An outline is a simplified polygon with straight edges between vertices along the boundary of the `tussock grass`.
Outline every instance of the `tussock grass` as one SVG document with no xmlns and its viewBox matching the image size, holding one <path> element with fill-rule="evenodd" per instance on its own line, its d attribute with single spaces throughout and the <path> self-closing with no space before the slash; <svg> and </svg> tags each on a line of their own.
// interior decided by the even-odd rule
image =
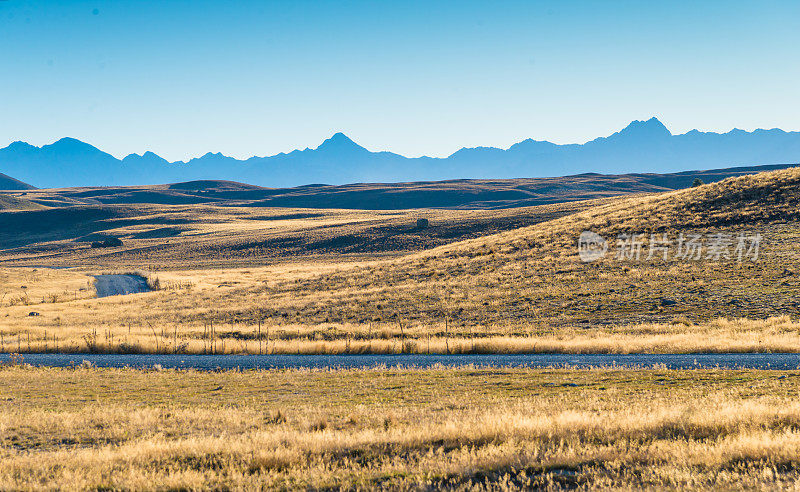
<svg viewBox="0 0 800 492">
<path fill-rule="evenodd" d="M 40 210 L 45 209 L 45 206 L 23 198 L 5 193 L 0 193 L 0 211 L 6 212 L 9 211 L 17 211 Z"/>
<path fill-rule="evenodd" d="M 85 489 L 110 488 L 390 488 L 575 488 L 774 488 L 798 486 L 800 448 L 800 408 L 796 372 L 617 370 L 489 370 L 473 368 L 412 370 L 388 369 L 322 371 L 302 370 L 207 373 L 170 371 L 29 369 L 14 367 L 0 370 L 6 400 L 0 402 L 0 488 L 63 487 Z"/>
<path fill-rule="evenodd" d="M 64 326 L 17 329 L 0 329 L 0 352 L 32 353 L 53 352 L 71 353 L 297 354 L 485 354 L 565 353 L 570 354 L 595 353 L 617 354 L 636 353 L 717 353 L 800 352 L 800 323 L 785 316 L 763 320 L 721 319 L 698 325 L 680 322 L 597 328 L 592 329 L 563 327 L 556 330 L 545 326 L 529 326 L 524 334 L 511 335 L 497 332 L 448 328 L 444 326 L 417 326 L 400 329 L 395 325 L 329 325 L 325 326 L 217 324 L 195 325 L 151 325 L 107 326 L 100 330 Z"/>
</svg>

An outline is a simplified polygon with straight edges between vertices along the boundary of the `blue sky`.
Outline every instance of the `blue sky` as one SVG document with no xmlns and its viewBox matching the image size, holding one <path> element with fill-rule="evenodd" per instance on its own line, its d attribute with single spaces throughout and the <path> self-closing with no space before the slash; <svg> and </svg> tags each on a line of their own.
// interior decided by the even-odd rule
<svg viewBox="0 0 800 492">
<path fill-rule="evenodd" d="M 800 129 L 800 2 L 517 1 L 502 2 L 376 1 L 127 1 L 46 1 L 0 0 L 0 147 L 19 139 L 41 146 L 64 136 L 79 138 L 118 156 L 151 150 L 173 161 L 214 151 L 241 158 L 315 146 L 338 130 L 372 150 L 389 150 L 410 156 L 450 154 L 462 146 L 507 146 L 528 137 L 563 143 L 584 141 L 616 131 L 632 120 L 657 116 L 676 134 L 695 128 L 714 131 L 763 128 Z"/>
</svg>

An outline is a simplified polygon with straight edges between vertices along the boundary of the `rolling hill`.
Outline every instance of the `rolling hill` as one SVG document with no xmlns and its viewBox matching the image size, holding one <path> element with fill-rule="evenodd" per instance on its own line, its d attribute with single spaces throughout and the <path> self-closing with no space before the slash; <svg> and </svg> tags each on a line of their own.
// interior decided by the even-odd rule
<svg viewBox="0 0 800 492">
<path fill-rule="evenodd" d="M 518 180 L 493 180 L 334 186 L 307 186 L 289 189 L 270 189 L 226 181 L 199 181 L 150 186 L 37 190 L 9 194 L 4 207 L 18 211 L 0 215 L 0 259 L 17 264 L 94 265 L 166 265 L 254 264 L 305 257 L 396 255 L 432 248 L 470 238 L 483 237 L 503 231 L 516 230 L 601 205 L 624 204 L 631 200 L 618 195 L 635 194 L 638 201 L 650 196 L 672 196 L 673 187 L 688 187 L 695 178 L 711 182 L 775 167 L 771 166 L 659 175 L 651 174 L 611 176 L 594 175 Z M 89 250 L 89 242 L 111 235 L 122 239 L 126 247 L 107 250 Z M 666 223 L 682 216 L 677 210 L 662 214 Z M 420 229 L 415 226 L 417 218 L 427 218 L 431 226 Z M 689 189 L 689 197 L 699 192 Z"/>
<path fill-rule="evenodd" d="M 196 350 L 202 350 L 203 327 L 211 321 L 225 335 L 227 351 L 244 350 L 262 324 L 271 327 L 271 348 L 290 352 L 339 353 L 357 350 L 398 353 L 433 350 L 441 352 L 510 351 L 675 352 L 797 350 L 797 326 L 790 318 L 800 316 L 800 251 L 800 169 L 794 168 L 734 177 L 694 188 L 531 207 L 481 211 L 449 210 L 369 211 L 238 207 L 215 204 L 165 205 L 81 205 L 37 211 L 0 213 L 0 229 L 17 231 L 0 237 L 0 259 L 4 266 L 78 266 L 65 274 L 142 270 L 161 278 L 163 290 L 122 299 L 80 300 L 77 293 L 55 292 L 60 302 L 36 301 L 40 317 L 30 318 L 27 304 L 9 306 L 9 322 L 18 327 L 68 326 L 77 351 L 86 333 L 97 326 L 117 327 L 119 334 L 133 332 L 149 351 L 157 338 L 149 326 L 167 326 L 167 331 L 193 337 Z M 609 248 L 602 260 L 582 262 L 577 247 L 579 235 L 588 229 L 608 239 Z M 617 256 L 626 234 L 637 234 L 642 247 L 640 256 Z M 88 243 L 100 234 L 122 238 L 122 246 L 92 249 Z M 735 250 L 740 236 L 751 244 L 760 236 L 757 256 L 748 248 L 739 259 Z M 667 256 L 647 254 L 654 233 L 656 241 L 668 240 Z M 194 182 L 178 188 L 199 190 L 236 185 Z M 699 241 L 703 250 L 697 258 L 685 256 L 688 240 Z M 724 254 L 712 256 L 712 242 L 727 238 Z M 20 282 L 8 284 L 19 304 Z M 429 219 L 429 225 L 418 226 L 418 218 Z"/>
<path fill-rule="evenodd" d="M 31 265 L 147 268 L 157 265 L 179 268 L 219 267 L 223 265 L 263 265 L 269 263 L 318 259 L 345 261 L 367 258 L 396 256 L 462 240 L 526 226 L 583 210 L 604 200 L 585 201 L 488 211 L 437 210 L 375 211 L 232 207 L 200 204 L 184 205 L 84 205 L 0 214 L 0 261 L 5 265 Z M 123 240 L 123 247 L 92 249 L 90 243 L 111 236 Z M 430 222 L 426 228 L 417 226 L 418 218 L 425 218 Z"/>
<path fill-rule="evenodd" d="M 47 189 L 25 194 L 25 198 L 47 206 L 146 204 L 179 205 L 202 204 L 247 207 L 281 207 L 377 210 L 402 210 L 420 208 L 479 209 L 498 209 L 541 205 L 601 198 L 633 193 L 655 193 L 690 187 L 695 179 L 708 183 L 731 177 L 790 167 L 795 164 L 733 168 L 665 174 L 638 174 L 616 175 L 588 174 L 549 178 L 529 178 L 498 180 L 463 180 L 393 183 L 359 183 L 343 185 L 308 185 L 291 188 L 268 188 L 227 181 L 204 180 L 162 185 L 122 187 Z"/>
</svg>

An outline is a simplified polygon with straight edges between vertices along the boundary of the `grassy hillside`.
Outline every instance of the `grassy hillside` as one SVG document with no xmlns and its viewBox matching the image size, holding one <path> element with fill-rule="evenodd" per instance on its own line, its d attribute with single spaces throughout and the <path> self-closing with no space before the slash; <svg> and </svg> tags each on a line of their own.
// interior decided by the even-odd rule
<svg viewBox="0 0 800 492">
<path fill-rule="evenodd" d="M 291 313 L 299 319 L 313 317 L 322 298 L 325 306 L 323 316 L 338 321 L 393 316 L 421 322 L 449 317 L 456 323 L 481 326 L 496 325 L 521 326 L 544 323 L 550 325 L 610 324 L 667 321 L 681 315 L 697 321 L 723 316 L 762 318 L 779 314 L 799 314 L 797 269 L 799 232 L 797 225 L 800 201 L 800 170 L 793 169 L 735 178 L 697 188 L 653 196 L 622 199 L 546 223 L 448 245 L 388 263 L 308 279 L 280 289 L 293 299 Z M 577 253 L 577 236 L 586 229 L 611 239 L 620 234 L 666 234 L 675 241 L 679 234 L 702 234 L 708 241 L 716 232 L 736 236 L 739 232 L 761 233 L 760 256 L 756 262 L 730 259 L 696 261 L 657 257 L 635 261 L 615 260 L 613 249 L 601 262 L 581 263 Z"/>
</svg>

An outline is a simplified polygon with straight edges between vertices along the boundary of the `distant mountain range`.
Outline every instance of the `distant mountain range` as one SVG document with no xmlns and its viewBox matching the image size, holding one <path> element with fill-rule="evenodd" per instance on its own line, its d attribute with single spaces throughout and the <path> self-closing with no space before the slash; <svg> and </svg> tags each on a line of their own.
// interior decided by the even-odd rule
<svg viewBox="0 0 800 492">
<path fill-rule="evenodd" d="M 342 133 L 336 133 L 316 148 L 241 160 L 211 152 L 188 161 L 170 162 L 151 152 L 129 155 L 121 160 L 88 144 L 72 138 L 64 138 L 52 144 L 38 147 L 22 142 L 15 142 L 0 151 L 0 172 L 42 188 L 84 186 L 141 185 L 199 180 L 230 180 L 271 187 L 285 187 L 313 183 L 340 184 L 362 182 L 400 182 L 476 178 L 490 179 L 528 177 L 552 177 L 591 172 L 609 174 L 636 173 L 664 173 L 712 168 L 800 162 L 800 132 L 786 132 L 780 129 L 745 131 L 736 129 L 723 134 L 695 130 L 675 136 L 655 117 L 645 121 L 635 121 L 619 132 L 581 144 L 562 145 L 529 139 L 505 149 L 489 147 L 463 148 L 445 158 L 409 158 L 390 152 L 372 152 L 358 145 Z"/>
</svg>

